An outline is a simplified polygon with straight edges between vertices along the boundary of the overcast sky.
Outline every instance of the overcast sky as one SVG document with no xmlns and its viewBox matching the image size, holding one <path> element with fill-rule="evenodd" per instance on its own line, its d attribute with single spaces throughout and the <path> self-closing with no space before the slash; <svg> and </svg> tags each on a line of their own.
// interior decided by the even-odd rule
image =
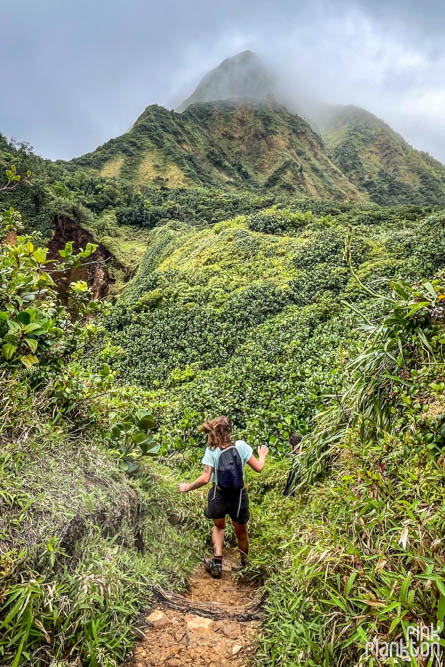
<svg viewBox="0 0 445 667">
<path fill-rule="evenodd" d="M 445 162 L 445 4 L 440 0 L 316 0 L 311 2 L 303 0 L 127 0 L 0 0 L 1 39 L 0 52 L 2 65 L 0 111 L 0 133 L 31 142 L 37 153 L 50 158 L 70 158 L 84 153 L 128 129 L 147 104 L 157 103 L 171 108 L 190 94 L 204 73 L 225 58 L 245 49 L 253 49 L 276 74 L 282 76 L 296 101 L 313 95 L 331 103 L 360 104 L 384 119 L 417 148 L 423 149 Z"/>
</svg>

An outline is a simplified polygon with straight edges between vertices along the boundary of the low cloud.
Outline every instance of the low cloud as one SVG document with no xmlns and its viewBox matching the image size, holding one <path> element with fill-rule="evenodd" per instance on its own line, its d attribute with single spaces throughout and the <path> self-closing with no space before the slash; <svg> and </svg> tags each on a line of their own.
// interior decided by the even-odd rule
<svg viewBox="0 0 445 667">
<path fill-rule="evenodd" d="M 2 9 L 2 98 L 0 102 L 0 132 L 32 143 L 38 153 L 50 158 L 68 158 L 81 154 L 128 129 L 147 104 L 157 103 L 172 108 L 190 94 L 202 76 L 224 58 L 248 48 L 258 53 L 281 81 L 285 91 L 297 103 L 312 99 L 363 106 L 385 120 L 417 148 L 425 150 L 445 162 L 445 54 L 443 46 L 444 8 L 440 2 L 348 1 L 341 0 L 310 2 L 251 0 L 210 3 L 199 0 L 186 4 L 179 0 L 165 0 L 161 7 L 141 0 L 99 0 L 95 3 L 80 0 L 61 3 L 56 0 L 23 0 Z"/>
</svg>

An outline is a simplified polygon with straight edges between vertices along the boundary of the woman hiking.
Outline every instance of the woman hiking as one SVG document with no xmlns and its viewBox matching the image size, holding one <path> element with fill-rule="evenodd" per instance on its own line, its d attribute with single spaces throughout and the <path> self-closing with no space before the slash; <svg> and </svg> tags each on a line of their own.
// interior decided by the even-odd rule
<svg viewBox="0 0 445 667">
<path fill-rule="evenodd" d="M 194 482 L 179 484 L 179 492 L 188 492 L 201 487 L 212 481 L 212 486 L 208 493 L 208 505 L 203 514 L 214 522 L 212 537 L 214 552 L 213 558 L 204 560 L 205 567 L 212 577 L 221 578 L 225 523 L 225 517 L 229 514 L 237 537 L 237 543 L 241 558 L 241 567 L 245 564 L 249 546 L 248 534 L 246 525 L 249 519 L 249 501 L 247 492 L 244 486 L 244 470 L 246 463 L 257 473 L 262 471 L 269 451 L 267 446 L 258 446 L 258 459 L 254 457 L 252 447 L 242 440 L 232 442 L 232 431 L 228 418 L 222 415 L 202 424 L 200 429 L 208 434 L 208 445 L 202 460 L 203 472 Z"/>
</svg>

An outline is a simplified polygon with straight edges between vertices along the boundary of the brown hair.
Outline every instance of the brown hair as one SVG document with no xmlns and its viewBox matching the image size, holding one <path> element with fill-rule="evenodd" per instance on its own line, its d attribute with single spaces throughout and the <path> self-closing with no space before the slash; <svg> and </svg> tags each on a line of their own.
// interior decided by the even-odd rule
<svg viewBox="0 0 445 667">
<path fill-rule="evenodd" d="M 225 446 L 232 444 L 232 431 L 230 423 L 226 416 L 220 416 L 202 424 L 198 429 L 208 434 L 208 447 L 213 450 L 218 447 L 222 448 Z"/>
</svg>

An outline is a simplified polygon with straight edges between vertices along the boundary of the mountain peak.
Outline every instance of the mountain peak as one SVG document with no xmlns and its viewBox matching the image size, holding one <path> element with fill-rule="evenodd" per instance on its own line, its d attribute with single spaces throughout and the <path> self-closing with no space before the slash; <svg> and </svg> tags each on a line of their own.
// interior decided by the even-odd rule
<svg viewBox="0 0 445 667">
<path fill-rule="evenodd" d="M 183 112 L 189 105 L 197 103 L 232 99 L 264 101 L 273 98 L 272 87 L 272 78 L 259 57 L 253 51 L 246 50 L 226 59 L 215 68 L 207 73 L 202 79 L 193 93 L 177 108 L 177 112 Z"/>
</svg>

